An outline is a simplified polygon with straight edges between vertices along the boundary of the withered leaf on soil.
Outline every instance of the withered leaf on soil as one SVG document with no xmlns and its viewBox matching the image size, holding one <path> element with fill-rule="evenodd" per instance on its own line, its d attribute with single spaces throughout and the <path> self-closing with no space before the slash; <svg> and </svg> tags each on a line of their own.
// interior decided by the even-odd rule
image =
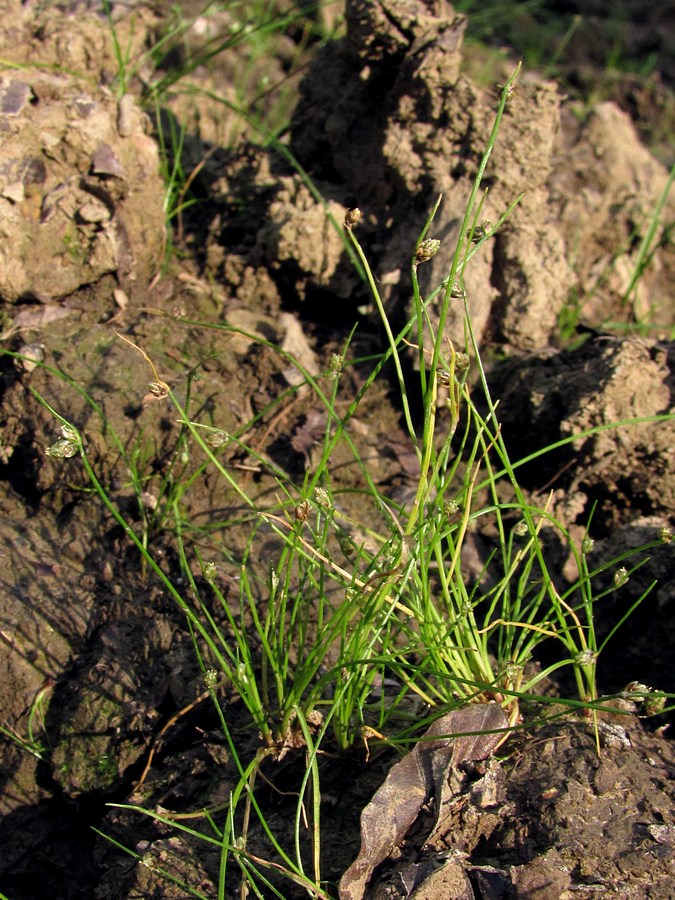
<svg viewBox="0 0 675 900">
<path fill-rule="evenodd" d="M 327 419 L 327 413 L 323 410 L 312 410 L 307 416 L 305 423 L 296 429 L 291 439 L 291 446 L 297 452 L 304 455 L 309 463 L 309 454 L 312 448 L 322 440 L 324 436 Z"/>
<path fill-rule="evenodd" d="M 302 384 L 305 379 L 299 367 L 300 367 L 313 376 L 319 375 L 320 368 L 317 356 L 298 318 L 290 313 L 281 313 L 277 319 L 284 330 L 284 336 L 280 345 L 282 350 L 291 356 L 297 364 L 284 370 L 284 376 L 289 384 L 294 385 Z"/>
<path fill-rule="evenodd" d="M 368 882 L 375 868 L 387 858 L 393 849 L 400 845 L 425 803 L 434 796 L 438 808 L 449 769 L 468 761 L 478 761 L 488 758 L 503 738 L 502 731 L 508 727 L 508 720 L 503 710 L 495 704 L 480 704 L 453 711 L 438 719 L 427 731 L 412 751 L 392 767 L 385 781 L 362 812 L 361 819 L 361 847 L 357 858 L 342 877 L 339 887 L 340 900 L 362 900 Z"/>
<path fill-rule="evenodd" d="M 420 462 L 410 439 L 401 432 L 397 433 L 379 436 L 382 441 L 382 446 L 385 451 L 388 450 L 397 461 L 401 467 L 402 474 L 407 477 L 414 479 L 419 476 L 419 472 Z"/>
<path fill-rule="evenodd" d="M 43 327 L 50 323 L 67 317 L 80 311 L 64 304 L 53 304 L 46 303 L 38 305 L 32 306 L 22 310 L 14 317 L 12 324 L 12 330 L 25 329 L 38 329 Z"/>
</svg>

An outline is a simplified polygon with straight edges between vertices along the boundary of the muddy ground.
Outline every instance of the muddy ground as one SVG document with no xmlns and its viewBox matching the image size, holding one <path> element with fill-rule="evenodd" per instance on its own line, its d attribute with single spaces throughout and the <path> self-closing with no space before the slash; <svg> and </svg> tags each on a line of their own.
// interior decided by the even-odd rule
<svg viewBox="0 0 675 900">
<path fill-rule="evenodd" d="M 184 617 L 91 488 L 78 458 L 52 459 L 44 453 L 62 437 L 58 423 L 34 391 L 82 431 L 89 456 L 114 503 L 148 538 L 169 577 L 182 577 L 159 487 L 173 460 L 179 426 L 164 402 L 148 393 L 147 381 L 162 380 L 183 397 L 189 382 L 194 413 L 205 424 L 231 433 L 254 420 L 245 437 L 256 459 L 228 446 L 223 458 L 263 506 L 274 502 L 276 466 L 302 480 L 323 425 L 312 393 L 297 392 L 279 345 L 320 378 L 357 323 L 349 354 L 363 359 L 383 348 L 381 328 L 336 227 L 351 206 L 364 211 L 359 234 L 395 323 L 409 316 L 408 259 L 437 195 L 444 194 L 432 234 L 451 248 L 494 115 L 497 91 L 516 63 L 508 48 L 493 58 L 490 85 L 479 83 L 480 51 L 465 41 L 466 21 L 444 2 L 348 1 L 346 28 L 324 43 L 294 24 L 277 42 L 264 77 L 288 81 L 292 124 L 282 140 L 319 189 L 321 204 L 280 149 L 213 97 L 231 101 L 244 46 L 235 42 L 212 63 L 189 72 L 197 93 L 172 85 L 161 111 L 141 108 L 155 78 L 184 69 L 209 36 L 233 30 L 230 14 L 211 10 L 159 59 L 142 55 L 167 31 L 168 5 L 113 5 L 111 24 L 96 3 L 10 3 L 0 22 L 0 280 L 2 347 L 1 371 L 0 508 L 1 763 L 0 892 L 11 899 L 188 897 L 155 872 L 161 864 L 205 897 L 216 897 L 217 860 L 183 835 L 106 804 L 129 801 L 181 812 L 225 802 L 233 774 L 214 711 L 201 699 L 203 684 Z M 666 414 L 673 409 L 674 201 L 666 195 L 673 150 L 663 125 L 672 120 L 674 23 L 663 5 L 626 4 L 622 41 L 628 60 L 653 59 L 651 74 L 606 78 L 604 48 L 615 46 L 617 22 L 592 3 L 556 79 L 535 69 L 522 72 L 484 178 L 489 190 L 481 216 L 494 222 L 522 191 L 523 199 L 465 272 L 468 303 L 512 458 L 604 422 Z M 441 820 L 429 801 L 403 843 L 380 868 L 363 896 L 437 898 L 673 897 L 675 753 L 667 717 L 643 718 L 635 707 L 602 718 L 600 756 L 587 718 L 568 716 L 542 725 L 534 703 L 523 708 L 523 728 L 491 759 L 457 770 L 457 793 Z M 551 510 L 580 540 L 591 513 L 599 561 L 650 541 L 675 523 L 675 422 L 668 419 L 580 439 L 522 469 L 522 483 L 534 498 L 552 492 Z M 673 547 L 662 543 L 598 617 L 604 635 L 654 580 L 656 587 L 603 653 L 598 677 L 603 694 L 621 691 L 633 680 L 672 693 Z M 360 848 L 359 816 L 397 757 L 382 749 L 366 757 L 322 760 L 324 871 L 330 897 Z M 414 474 L 395 394 L 385 377 L 359 407 L 355 433 L 376 484 L 394 498 L 405 498 Z M 232 600 L 245 534 L 232 525 L 243 514 L 236 497 L 207 476 L 184 499 L 202 557 L 219 561 L 221 588 Z M 272 787 L 259 793 L 278 829 L 289 828 L 301 765 L 293 753 L 262 769 Z M 163 144 L 182 122 L 186 209 L 166 228 Z M 233 730 L 248 727 L 237 699 L 224 687 L 221 702 Z M 336 459 L 334 480 L 345 491 L 360 483 L 357 467 Z M 369 370 L 366 365 L 344 369 L 344 396 L 354 395 Z M 421 270 L 425 290 L 445 277 L 442 252 Z M 457 306 L 446 334 L 464 347 L 463 312 Z M 471 545 L 479 571 L 490 537 L 475 533 Z M 226 323 L 269 343 L 204 327 L 204 323 Z M 123 93 L 113 33 L 129 61 Z M 94 827 L 135 851 L 144 865 L 100 837 Z M 135 459 L 143 484 L 135 491 L 124 457 Z M 661 212 L 645 257 L 643 241 L 658 207 Z M 155 373 L 119 332 L 141 347 L 158 368 Z M 549 694 L 571 695 L 572 684 L 550 683 Z M 277 896 L 308 896 L 286 881 Z M 226 896 L 241 896 L 234 877 Z"/>
</svg>

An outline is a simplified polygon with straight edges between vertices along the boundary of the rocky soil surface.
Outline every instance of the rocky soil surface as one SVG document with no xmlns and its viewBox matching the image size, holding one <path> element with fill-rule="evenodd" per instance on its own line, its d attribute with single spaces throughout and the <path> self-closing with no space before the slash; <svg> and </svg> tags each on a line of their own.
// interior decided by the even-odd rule
<svg viewBox="0 0 675 900">
<path fill-rule="evenodd" d="M 232 75 L 242 63 L 236 44 L 189 75 L 198 92 L 170 91 L 161 112 L 142 106 L 153 77 L 149 60 L 170 16 L 162 4 L 114 4 L 108 18 L 97 3 L 10 3 L 0 20 L 0 390 L 0 721 L 7 739 L 0 742 L 0 891 L 10 899 L 188 897 L 157 873 L 162 866 L 203 897 L 217 897 L 217 860 L 184 834 L 106 804 L 129 801 L 180 811 L 225 803 L 232 774 L 215 716 L 201 700 L 203 687 L 184 618 L 167 592 L 142 566 L 122 527 L 95 497 L 79 461 L 44 455 L 61 437 L 59 423 L 35 393 L 85 433 L 88 453 L 115 504 L 151 536 L 170 573 L 178 571 L 175 547 L 162 525 L 158 487 L 179 431 L 169 409 L 148 393 L 149 365 L 122 333 L 154 361 L 157 379 L 185 392 L 189 371 L 201 367 L 193 398 L 205 423 L 229 432 L 254 420 L 249 440 L 269 468 L 227 449 L 227 462 L 252 481 L 260 499 L 274 495 L 273 465 L 302 478 L 321 426 L 312 396 L 300 392 L 266 418 L 264 411 L 294 380 L 275 344 L 319 375 L 358 322 L 350 353 L 363 357 L 383 346 L 379 326 L 340 232 L 347 207 L 364 211 L 359 233 L 394 323 L 409 317 L 409 262 L 414 243 L 439 195 L 443 195 L 432 235 L 453 248 L 494 115 L 497 92 L 467 75 L 466 20 L 442 0 L 347 0 L 345 34 L 308 50 L 288 133 L 282 144 L 256 139 L 213 96 L 231 97 Z M 469 308 L 513 459 L 573 434 L 580 438 L 522 468 L 523 486 L 535 496 L 552 491 L 550 512 L 581 538 L 592 513 L 599 560 L 611 559 L 673 527 L 675 454 L 674 384 L 675 258 L 667 148 L 648 149 L 658 110 L 672 109 L 673 70 L 663 63 L 658 93 L 635 77 L 598 102 L 532 70 L 522 72 L 485 175 L 488 192 L 480 217 L 495 224 L 517 197 L 523 197 L 464 273 Z M 628 715 L 603 719 L 601 755 L 584 717 L 531 727 L 512 737 L 503 759 L 456 770 L 456 793 L 439 820 L 427 807 L 361 896 L 433 898 L 673 897 L 675 752 L 666 720 Z M 598 619 L 604 635 L 654 580 L 656 588 L 606 648 L 599 684 L 609 694 L 636 680 L 675 693 L 672 662 L 673 548 L 663 543 Z M 326 876 L 335 887 L 360 850 L 359 816 L 395 760 L 377 753 L 372 761 L 323 760 Z M 375 482 L 403 496 L 414 473 L 395 401 L 384 383 L 368 395 L 358 414 L 358 440 Z M 181 161 L 195 205 L 178 214 L 167 231 L 166 129 L 185 122 Z M 236 503 L 207 478 L 190 495 L 190 515 L 201 524 L 236 514 Z M 597 59 L 583 48 L 603 34 L 603 12 L 590 10 L 566 76 L 586 85 Z M 636 5 L 635 18 L 662 60 L 675 39 L 660 9 Z M 233 27 L 227 13 L 195 16 L 183 42 L 193 50 L 209 31 Z M 264 771 L 280 790 L 292 792 L 299 776 L 292 756 Z M 271 69 L 282 77 L 300 37 L 292 29 L 282 37 Z M 231 561 L 243 552 L 245 534 L 233 528 L 212 544 Z M 441 253 L 420 270 L 425 290 L 442 280 L 448 257 Z M 123 457 L 130 453 L 145 474 L 141 509 Z M 583 437 L 601 423 L 659 416 L 664 419 Z M 447 337 L 464 346 L 464 313 L 459 304 L 447 323 Z M 281 827 L 294 807 L 270 791 L 267 801 Z M 179 49 L 160 60 L 165 77 L 190 57 Z M 208 320 L 242 329 L 237 337 L 199 326 Z M 223 695 L 228 717 L 244 723 L 235 697 Z M 338 477 L 346 488 L 360 477 L 346 462 Z M 120 46 L 128 62 L 128 82 L 120 89 Z M 237 577 L 235 562 L 223 569 L 223 591 Z M 286 882 L 281 897 L 308 896 Z M 127 856 L 98 831 L 135 850 Z M 25 746 L 34 726 L 40 752 Z"/>
</svg>

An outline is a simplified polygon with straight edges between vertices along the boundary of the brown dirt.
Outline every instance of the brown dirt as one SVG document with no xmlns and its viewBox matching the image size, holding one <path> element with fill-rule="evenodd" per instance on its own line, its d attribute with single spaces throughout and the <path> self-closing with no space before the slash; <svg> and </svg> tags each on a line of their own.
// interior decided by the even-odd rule
<svg viewBox="0 0 675 900">
<path fill-rule="evenodd" d="M 3 348 L 44 358 L 45 368 L 4 356 L 0 389 L 0 647 L 0 723 L 25 737 L 36 696 L 47 697 L 41 760 L 6 739 L 0 743 L 0 891 L 10 899 L 187 897 L 156 872 L 161 864 L 207 897 L 217 896 L 218 860 L 190 837 L 105 804 L 128 801 L 182 812 L 224 803 L 237 775 L 213 711 L 202 701 L 177 718 L 204 690 L 185 620 L 164 586 L 141 567 L 137 553 L 112 515 L 92 496 L 78 460 L 51 460 L 43 452 L 60 437 L 59 425 L 32 393 L 36 391 L 84 432 L 87 451 L 115 504 L 148 534 L 169 578 L 181 578 L 174 542 L 162 524 L 161 478 L 168 472 L 179 427 L 164 404 L 147 398 L 148 365 L 116 332 L 129 336 L 158 366 L 158 377 L 183 394 L 194 366 L 193 405 L 202 423 L 231 432 L 263 413 L 245 439 L 260 452 L 257 461 L 228 446 L 223 458 L 267 504 L 277 488 L 274 465 L 300 478 L 312 462 L 320 416 L 311 394 L 283 395 L 294 377 L 273 347 L 198 326 L 199 321 L 227 323 L 283 347 L 319 377 L 358 320 L 350 355 L 363 358 L 383 345 L 364 290 L 325 211 L 340 224 L 349 205 L 366 214 L 359 233 L 394 319 L 408 317 L 408 257 L 438 194 L 444 197 L 432 233 L 451 248 L 494 112 L 494 92 L 475 84 L 463 69 L 463 22 L 446 3 L 405 0 L 348 1 L 347 35 L 309 54 L 293 116 L 289 145 L 327 200 L 326 210 L 282 158 L 248 143 L 244 134 L 193 97 L 184 166 L 200 166 L 193 185 L 201 202 L 178 223 L 182 255 L 161 271 L 166 242 L 157 132 L 138 104 L 140 77 L 120 99 L 109 88 L 117 66 L 107 21 L 86 4 L 24 4 L 12 0 L 0 25 L 0 290 Z M 489 192 L 482 217 L 495 221 L 522 190 L 526 195 L 497 236 L 473 259 L 465 275 L 469 304 L 513 459 L 605 421 L 667 413 L 672 409 L 675 256 L 664 223 L 673 222 L 673 199 L 664 208 L 655 254 L 636 291 L 628 291 L 643 231 L 667 182 L 667 169 L 645 148 L 646 96 L 638 122 L 612 101 L 586 105 L 566 97 L 558 84 L 531 71 L 521 78 L 486 176 Z M 497 760 L 465 768 L 440 826 L 432 802 L 373 881 L 367 897 L 558 898 L 613 893 L 628 897 L 673 898 L 673 757 L 669 731 L 634 717 L 601 716 L 602 753 L 598 756 L 589 722 L 568 717 L 542 726 L 534 705 Z M 580 537 L 592 512 L 599 564 L 673 526 L 675 427 L 671 420 L 580 439 L 522 470 L 523 484 L 535 496 L 553 491 L 551 512 Z M 602 636 L 655 578 L 659 585 L 608 647 L 599 672 L 602 691 L 620 691 L 632 679 L 675 692 L 672 664 L 672 548 L 662 545 L 598 619 Z M 359 848 L 359 815 L 395 760 L 389 752 L 322 761 L 324 869 L 332 895 Z M 365 397 L 353 431 L 375 482 L 399 499 L 410 491 L 409 449 L 385 383 Z M 246 532 L 228 525 L 242 515 L 237 499 L 208 475 L 185 498 L 185 510 L 203 529 L 201 555 L 221 561 L 221 588 L 232 599 Z M 290 833 L 301 751 L 262 768 L 269 785 L 257 788 L 275 826 Z M 119 5 L 113 9 L 120 41 L 132 56 L 155 39 L 162 13 Z M 145 464 L 143 503 L 138 503 L 113 435 Z M 360 487 L 360 471 L 346 457 L 334 460 L 336 487 Z M 212 73 L 193 73 L 224 90 L 238 63 L 233 50 Z M 248 727 L 240 702 L 224 690 L 222 704 L 233 729 Z M 475 534 L 466 570 L 480 571 L 491 536 Z M 569 309 L 577 316 L 575 340 L 562 347 L 557 321 Z M 272 70 L 281 73 L 298 37 L 285 36 Z M 441 253 L 424 270 L 425 287 L 445 277 Z M 364 376 L 359 367 L 345 371 L 345 397 L 357 391 Z M 461 310 L 448 321 L 447 336 L 464 345 Z M 136 851 L 142 864 L 96 835 L 92 826 Z M 178 97 L 167 116 L 187 117 L 185 98 Z M 252 834 L 249 850 L 265 855 L 264 837 Z M 238 896 L 238 873 L 231 873 L 226 896 Z M 281 896 L 307 896 L 285 882 Z M 99 406 L 95 409 L 73 385 L 81 385 Z M 561 572 L 572 564 L 560 551 Z"/>
</svg>

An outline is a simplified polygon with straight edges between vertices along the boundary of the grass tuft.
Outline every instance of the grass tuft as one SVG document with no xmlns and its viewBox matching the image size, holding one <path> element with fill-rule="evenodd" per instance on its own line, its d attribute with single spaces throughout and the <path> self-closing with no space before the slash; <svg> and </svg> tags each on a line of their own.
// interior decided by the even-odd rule
<svg viewBox="0 0 675 900">
<path fill-rule="evenodd" d="M 197 365 L 176 390 L 159 377 L 160 364 L 122 334 L 148 365 L 150 395 L 169 409 L 179 428 L 159 474 L 150 472 L 158 449 L 142 434 L 126 445 L 106 420 L 101 406 L 62 372 L 37 362 L 49 375 L 86 397 L 124 463 L 139 515 L 132 517 L 117 505 L 95 466 L 88 436 L 34 390 L 34 394 L 60 425 L 61 437 L 46 450 L 54 465 L 80 464 L 94 492 L 137 551 L 144 572 L 162 585 L 184 616 L 202 678 L 227 747 L 233 779 L 226 803 L 182 813 L 134 804 L 122 805 L 218 854 L 217 896 L 224 899 L 236 881 L 257 896 L 285 896 L 281 883 L 324 899 L 333 895 L 322 870 L 321 761 L 328 754 L 349 754 L 366 761 L 380 746 L 405 750 L 429 723 L 449 710 L 470 703 L 494 702 L 506 709 L 512 729 L 521 726 L 523 706 L 535 700 L 556 717 L 562 705 L 595 720 L 600 707 L 626 697 L 649 701 L 654 709 L 674 709 L 673 696 L 634 683 L 620 696 L 600 697 L 596 678 L 605 645 L 649 594 L 652 584 L 600 642 L 595 629 L 596 610 L 623 587 L 659 540 L 594 566 L 591 521 L 580 544 L 551 512 L 549 500 L 538 506 L 519 483 L 518 468 L 573 441 L 608 429 L 672 420 L 672 415 L 616 422 L 570 436 L 520 460 L 511 460 L 471 323 L 463 275 L 473 256 L 495 235 L 519 199 L 493 224 L 480 221 L 483 174 L 498 137 L 503 114 L 520 71 L 519 64 L 502 88 L 494 122 L 463 218 L 456 247 L 446 249 L 432 235 L 440 198 L 410 248 L 411 317 L 398 332 L 390 320 L 358 233 L 358 212 L 350 209 L 343 226 L 335 222 L 377 308 L 388 341 L 355 395 L 349 395 L 344 372 L 357 363 L 351 356 L 352 332 L 325 372 L 316 377 L 286 351 L 256 336 L 220 323 L 181 318 L 174 327 L 242 335 L 298 371 L 289 388 L 234 432 L 203 418 L 192 397 Z M 409 504 L 395 502 L 377 487 L 352 425 L 360 407 L 388 364 L 393 364 L 397 401 L 419 465 L 414 494 Z M 326 415 L 319 451 L 302 479 L 296 480 L 271 460 L 250 436 L 288 400 L 303 391 Z M 267 762 L 293 756 L 302 762 L 290 843 L 282 837 L 256 795 Z M 207 43 L 181 74 L 185 75 L 237 41 L 262 42 L 300 14 L 296 11 L 245 21 L 222 42 Z M 170 136 L 174 164 L 166 169 L 169 219 L 185 207 L 187 175 L 180 167 L 184 130 Z M 191 496 L 206 478 L 217 481 L 226 518 L 204 524 L 193 519 Z M 495 540 L 481 572 L 469 578 L 463 556 L 474 529 L 488 527 Z M 280 126 L 240 111 L 250 125 L 292 164 L 316 198 L 324 199 L 279 139 Z M 8 734 L 40 758 L 49 751 L 41 732 L 43 698 L 35 700 L 25 737 Z M 418 268 L 434 255 L 447 253 L 447 276 L 425 297 L 419 289 Z M 570 551 L 578 569 L 574 583 L 565 584 L 546 550 L 552 536 Z M 564 669 L 572 671 L 578 696 L 563 701 L 544 696 L 543 681 Z M 333 466 L 338 450 L 346 452 L 359 476 L 358 503 L 353 505 Z M 465 307 L 466 346 L 456 347 L 444 336 L 449 310 L 459 303 Z M 260 734 L 257 748 L 229 722 L 223 701 L 225 691 L 245 708 L 248 733 Z M 195 898 L 205 896 L 148 857 L 106 839 Z M 235 453 L 246 456 L 266 474 L 264 489 L 244 477 L 232 463 Z M 227 527 L 246 533 L 239 555 L 213 537 Z M 153 52 L 166 55 L 189 25 L 183 21 Z M 132 62 L 118 45 L 121 91 L 128 87 Z M 153 102 L 177 84 L 169 72 L 152 85 Z M 248 846 L 253 829 L 263 833 L 269 852 L 264 858 Z M 404 360 L 412 352 L 418 360 L 416 383 L 404 375 Z M 645 239 L 637 282 L 651 251 L 653 231 Z M 174 548 L 178 572 L 167 564 L 162 552 L 167 542 Z M 554 661 L 539 669 L 536 665 L 543 644 Z M 414 425 L 412 406 L 423 408 L 422 427 Z M 224 589 L 225 572 L 237 590 Z"/>
</svg>

